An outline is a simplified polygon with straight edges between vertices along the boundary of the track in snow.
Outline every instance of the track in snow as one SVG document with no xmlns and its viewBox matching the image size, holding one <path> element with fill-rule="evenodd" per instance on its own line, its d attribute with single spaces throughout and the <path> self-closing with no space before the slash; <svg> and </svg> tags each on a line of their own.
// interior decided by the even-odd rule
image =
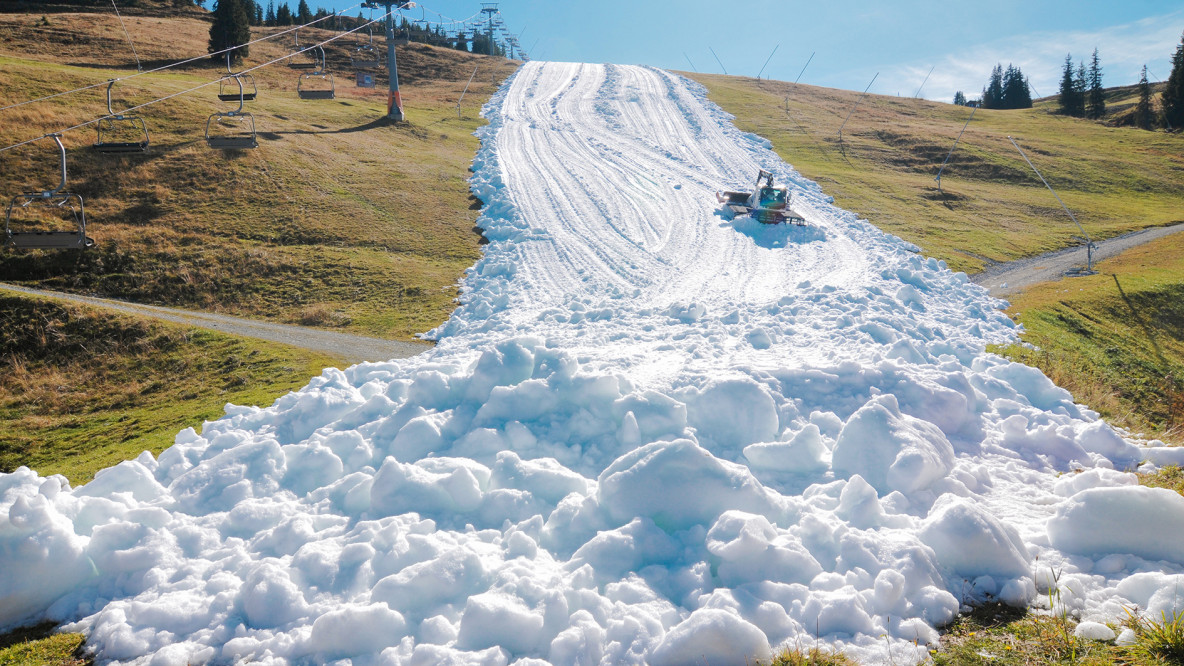
<svg viewBox="0 0 1184 666">
<path fill-rule="evenodd" d="M 471 186 L 487 206 L 479 221 L 491 242 L 464 280 L 462 307 L 433 334 L 440 344 L 418 357 L 328 371 L 266 409 L 229 406 L 225 418 L 179 434 L 174 448 L 106 470 L 77 490 L 25 470 L 0 477 L 0 626 L 45 616 L 86 632 L 99 659 L 144 664 L 232 663 L 487 664 L 746 663 L 780 645 L 832 644 L 864 663 L 923 661 L 938 632 L 968 602 L 1039 603 L 1055 583 L 1061 610 L 1094 620 L 1121 620 L 1123 603 L 1154 613 L 1184 611 L 1184 597 L 1162 593 L 1184 584 L 1184 497 L 1141 487 L 1123 469 L 1180 453 L 1127 441 L 1039 372 L 983 352 L 985 344 L 1013 340 L 1013 326 L 983 289 L 845 211 L 776 157 L 761 139 L 740 133 L 697 85 L 657 69 L 530 62 L 490 102 Z M 790 184 L 810 227 L 773 227 L 717 216 L 713 191 L 749 184 L 762 166 Z"/>
</svg>

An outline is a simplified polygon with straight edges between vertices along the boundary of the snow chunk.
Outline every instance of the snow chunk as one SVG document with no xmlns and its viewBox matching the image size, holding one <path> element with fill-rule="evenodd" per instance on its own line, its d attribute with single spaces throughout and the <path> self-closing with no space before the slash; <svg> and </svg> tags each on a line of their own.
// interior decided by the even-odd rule
<svg viewBox="0 0 1184 666">
<path fill-rule="evenodd" d="M 1138 486 L 1091 488 L 1078 493 L 1063 503 L 1048 523 L 1048 536 L 1054 547 L 1072 553 L 1091 556 L 1101 556 L 1116 553 L 1129 553 L 1151 560 L 1167 560 L 1184 564 L 1184 497 L 1171 490 Z"/>
<path fill-rule="evenodd" d="M 897 490 L 906 494 L 926 488 L 949 473 L 954 464 L 954 449 L 938 426 L 902 413 L 894 395 L 881 395 L 870 400 L 852 415 L 839 435 L 833 451 L 832 466 L 837 476 L 848 477 L 859 474 L 881 494 Z"/>
<path fill-rule="evenodd" d="M 324 613 L 313 622 L 308 642 L 308 651 L 330 659 L 361 654 L 378 654 L 386 647 L 397 645 L 406 629 L 404 618 L 399 613 L 380 603 L 363 606 L 349 606 Z"/>
<path fill-rule="evenodd" d="M 617 523 L 628 522 L 636 516 L 647 516 L 664 529 L 685 529 L 697 524 L 704 525 L 712 523 L 724 511 L 731 508 L 767 515 L 780 514 L 772 495 L 752 475 L 745 467 L 716 458 L 693 441 L 682 439 L 669 442 L 655 442 L 641 447 L 618 458 L 599 476 L 597 499 Z M 693 493 L 684 492 L 688 488 L 695 488 Z"/>
<path fill-rule="evenodd" d="M 743 449 L 743 454 L 752 467 L 805 474 L 823 471 L 828 467 L 826 459 L 828 452 L 817 425 L 810 423 L 786 442 L 762 442 L 749 445 Z"/>
<path fill-rule="evenodd" d="M 933 548 L 940 564 L 963 578 L 973 579 L 983 575 L 1007 578 L 1018 578 L 1030 574 L 1031 557 L 1017 531 L 1003 523 L 978 505 L 964 499 L 945 495 L 935 504 L 918 535 L 922 542 Z"/>
<path fill-rule="evenodd" d="M 1074 631 L 1074 636 L 1082 639 L 1100 641 L 1108 641 L 1116 638 L 1115 632 L 1106 625 L 1098 622 L 1088 621 L 1083 621 L 1077 625 Z"/>
<path fill-rule="evenodd" d="M 728 447 L 742 447 L 752 443 L 772 440 L 776 435 L 779 423 L 775 402 L 766 391 L 753 381 L 734 380 L 717 383 L 688 403 L 688 421 L 702 437 Z"/>
<path fill-rule="evenodd" d="M 729 611 L 721 609 L 705 608 L 696 611 L 668 632 L 649 658 L 649 662 L 655 666 L 680 666 L 688 664 L 705 662 L 714 665 L 741 665 L 756 660 L 764 661 L 772 657 L 768 640 L 760 629 Z"/>
</svg>

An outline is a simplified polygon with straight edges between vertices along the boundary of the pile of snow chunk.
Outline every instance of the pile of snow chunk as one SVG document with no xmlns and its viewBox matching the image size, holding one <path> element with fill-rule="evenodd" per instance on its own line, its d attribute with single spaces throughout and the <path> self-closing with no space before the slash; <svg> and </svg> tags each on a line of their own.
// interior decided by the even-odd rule
<svg viewBox="0 0 1184 666">
<path fill-rule="evenodd" d="M 329 370 L 267 408 L 229 406 L 223 419 L 180 433 L 171 449 L 105 470 L 79 489 L 23 469 L 0 478 L 0 627 L 49 618 L 84 632 L 99 659 L 162 665 L 225 662 L 395 664 L 448 663 L 745 663 L 786 645 L 830 644 L 867 663 L 920 661 L 963 605 L 994 599 L 1025 605 L 1057 585 L 1065 608 L 1088 622 L 1114 621 L 1127 603 L 1156 612 L 1183 611 L 1181 547 L 1182 503 L 1135 486 L 1129 470 L 1145 455 L 1037 371 L 982 352 L 986 343 L 1010 340 L 1015 328 L 981 289 L 843 210 L 767 151 L 766 142 L 737 132 L 697 86 L 654 70 L 531 63 L 492 102 L 473 179 L 490 245 L 465 282 L 463 306 L 436 334 L 440 345 L 418 358 Z M 497 150 L 535 143 L 545 122 L 505 112 L 516 95 L 554 119 L 580 110 L 605 115 L 604 161 L 616 155 L 657 168 L 687 148 L 729 150 L 713 161 L 745 174 L 765 164 L 791 185 L 816 231 L 781 235 L 704 221 L 694 233 L 785 278 L 809 256 L 811 277 L 795 276 L 790 290 L 737 290 L 724 278 L 694 294 L 666 295 L 664 283 L 630 290 L 619 285 L 633 267 L 608 264 L 608 276 L 585 272 L 586 290 L 557 300 L 540 285 L 557 267 L 541 262 L 560 222 L 525 218 L 518 206 L 527 199 Z M 640 117 L 725 138 L 664 148 L 625 131 Z M 594 104 L 550 104 L 551 86 L 594 89 Z M 707 187 L 681 166 L 672 197 Z M 653 110 L 673 103 L 683 118 Z"/>
</svg>

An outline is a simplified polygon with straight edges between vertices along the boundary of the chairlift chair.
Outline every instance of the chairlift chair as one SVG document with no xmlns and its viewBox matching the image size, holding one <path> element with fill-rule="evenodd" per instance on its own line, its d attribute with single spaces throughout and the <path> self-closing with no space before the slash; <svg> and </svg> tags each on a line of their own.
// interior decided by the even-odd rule
<svg viewBox="0 0 1184 666">
<path fill-rule="evenodd" d="M 108 116 L 99 119 L 96 125 L 97 134 L 93 149 L 103 153 L 122 153 L 145 152 L 150 144 L 149 132 L 143 119 L 135 115 L 116 114 L 112 109 L 111 91 L 116 79 L 111 79 L 107 87 L 107 100 Z"/>
<path fill-rule="evenodd" d="M 317 46 L 319 66 L 315 72 L 300 75 L 297 87 L 298 96 L 302 99 L 317 100 L 328 100 L 335 99 L 335 86 L 332 74 L 324 71 L 325 54 L 322 47 Z"/>
<path fill-rule="evenodd" d="M 219 83 L 218 99 L 227 102 L 240 101 L 254 101 L 257 96 L 257 87 L 253 76 L 249 74 L 237 74 L 232 71 L 230 65 L 231 51 L 226 52 L 226 65 L 228 76 L 223 78 Z M 238 82 L 237 86 L 232 82 Z"/>
<path fill-rule="evenodd" d="M 243 111 L 243 95 L 240 93 L 238 110 L 214 113 L 208 118 L 206 127 L 205 136 L 208 146 L 213 149 L 229 150 L 252 149 L 258 146 L 253 116 L 249 113 Z M 216 126 L 220 131 L 211 134 L 211 128 Z M 237 79 L 241 91 L 242 81 Z"/>
<path fill-rule="evenodd" d="M 369 43 L 363 43 L 358 46 L 351 58 L 352 64 L 355 69 L 373 69 L 379 67 L 379 56 L 377 51 L 373 45 L 373 34 L 371 29 L 367 27 L 369 34 Z"/>
<path fill-rule="evenodd" d="M 11 200 L 6 210 L 4 245 L 11 247 L 23 249 L 84 249 L 94 246 L 94 241 L 86 236 L 86 220 L 82 196 L 65 191 L 67 173 L 65 149 L 58 134 L 51 135 L 58 147 L 61 163 L 61 181 L 53 190 L 17 195 Z M 39 219 L 47 215 L 59 221 L 69 220 L 75 228 L 71 230 L 15 229 L 13 225 L 23 227 L 28 223 L 20 223 L 20 217 L 26 213 L 31 213 Z M 14 220 L 14 211 L 17 216 Z"/>
<path fill-rule="evenodd" d="M 293 69 L 310 70 L 318 68 L 318 63 L 315 58 L 316 55 L 312 48 L 306 49 L 302 49 L 299 43 L 298 34 L 298 30 L 294 31 L 295 37 L 295 44 L 291 58 L 288 63 L 289 67 Z M 296 60 L 295 58 L 302 55 L 306 57 L 313 56 L 313 61 L 309 62 Z"/>
</svg>

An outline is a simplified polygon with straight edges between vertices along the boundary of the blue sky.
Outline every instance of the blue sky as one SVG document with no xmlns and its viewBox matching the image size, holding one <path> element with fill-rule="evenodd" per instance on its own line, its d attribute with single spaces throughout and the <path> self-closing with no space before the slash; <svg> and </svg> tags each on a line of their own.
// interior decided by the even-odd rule
<svg viewBox="0 0 1184 666">
<path fill-rule="evenodd" d="M 876 2 L 776 2 L 769 0 L 659 2 L 652 0 L 605 0 L 593 3 L 564 0 L 505 0 L 497 4 L 509 29 L 522 33 L 521 41 L 534 59 L 648 65 L 679 70 L 708 72 L 755 76 L 776 46 L 763 77 L 794 81 L 810 56 L 816 54 L 800 80 L 804 83 L 862 91 L 878 72 L 872 93 L 913 96 L 932 67 L 933 71 L 920 96 L 948 102 L 959 89 L 976 98 L 996 63 L 1019 65 L 1041 97 L 1056 93 L 1065 54 L 1084 60 L 1098 47 L 1106 86 L 1135 83 L 1144 64 L 1160 79 L 1168 77 L 1171 56 L 1184 33 L 1184 8 L 1178 0 L 994 0 L 990 2 L 883 0 Z M 405 15 L 434 21 L 467 18 L 481 10 L 481 2 L 465 0 L 428 0 Z M 357 0 L 332 0 L 332 9 L 345 9 Z M 331 5 L 310 0 L 313 7 Z"/>
</svg>

